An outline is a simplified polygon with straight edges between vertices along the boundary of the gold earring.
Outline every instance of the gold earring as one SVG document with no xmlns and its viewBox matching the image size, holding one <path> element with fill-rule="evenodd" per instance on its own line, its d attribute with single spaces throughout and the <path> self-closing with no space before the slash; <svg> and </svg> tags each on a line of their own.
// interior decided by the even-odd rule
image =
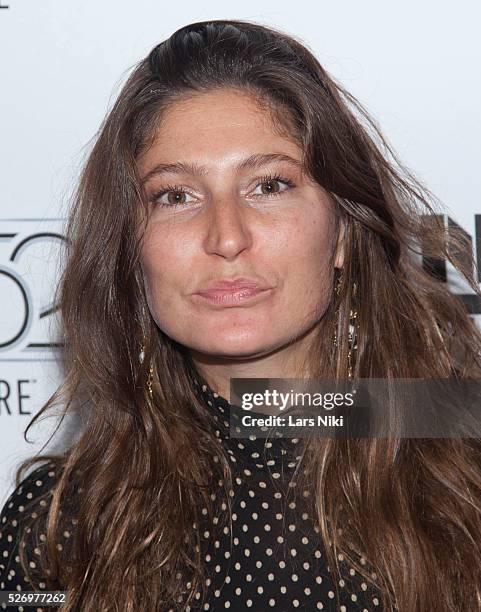
<svg viewBox="0 0 481 612">
<path fill-rule="evenodd" d="M 357 309 L 354 308 L 350 310 L 348 344 L 348 379 L 352 380 L 353 368 L 353 354 L 357 349 L 358 324 L 357 323 L 358 314 Z M 336 294 L 339 295 L 343 280 L 343 273 L 342 271 L 338 278 L 335 289 Z M 357 286 L 354 281 L 352 293 L 355 297 L 357 290 Z M 334 346 L 337 346 L 337 334 L 335 329 L 334 334 Z M 338 315 L 339 307 L 336 311 L 336 315 Z"/>
<path fill-rule="evenodd" d="M 150 363 L 149 372 L 147 378 L 147 385 L 150 397 L 153 398 L 153 390 L 152 386 L 154 374 L 154 371 L 152 361 Z M 145 346 L 142 342 L 141 347 L 141 349 L 139 355 L 139 359 L 141 363 L 143 363 L 145 356 Z"/>
</svg>

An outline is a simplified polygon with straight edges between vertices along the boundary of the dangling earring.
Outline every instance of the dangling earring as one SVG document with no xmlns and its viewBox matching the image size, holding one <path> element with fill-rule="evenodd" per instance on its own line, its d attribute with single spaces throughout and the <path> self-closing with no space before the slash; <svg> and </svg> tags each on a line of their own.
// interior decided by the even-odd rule
<svg viewBox="0 0 481 612">
<path fill-rule="evenodd" d="M 152 361 L 151 361 L 149 369 L 149 373 L 147 379 L 147 385 L 150 397 L 153 398 L 153 388 L 152 390 L 153 377 L 154 373 Z M 143 342 L 141 345 L 141 349 L 139 355 L 140 364 L 141 362 L 142 364 L 145 358 L 145 346 Z"/>
<path fill-rule="evenodd" d="M 354 308 L 350 310 L 349 324 L 348 347 L 348 379 L 351 380 L 353 372 L 353 355 L 357 348 L 358 325 L 357 320 L 358 314 L 357 309 Z M 339 296 L 343 280 L 343 273 L 342 271 L 338 278 L 335 289 L 335 293 Z M 352 296 L 356 296 L 357 286 L 355 282 L 353 284 Z M 334 346 L 337 346 L 337 334 L 335 329 L 334 334 Z M 339 307 L 336 311 L 336 315 L 338 315 Z"/>
</svg>

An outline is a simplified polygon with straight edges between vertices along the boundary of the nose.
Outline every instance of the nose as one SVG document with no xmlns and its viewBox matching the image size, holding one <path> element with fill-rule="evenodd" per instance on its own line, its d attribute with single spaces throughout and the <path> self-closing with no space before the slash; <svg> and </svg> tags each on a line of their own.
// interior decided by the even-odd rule
<svg viewBox="0 0 481 612">
<path fill-rule="evenodd" d="M 248 211 L 243 208 L 242 203 L 234 197 L 225 196 L 216 198 L 210 202 L 209 211 L 206 217 L 207 231 L 204 246 L 206 253 L 218 255 L 227 259 L 232 259 L 236 257 L 244 250 L 250 248 L 252 241 L 251 229 L 249 226 L 247 216 Z"/>
</svg>

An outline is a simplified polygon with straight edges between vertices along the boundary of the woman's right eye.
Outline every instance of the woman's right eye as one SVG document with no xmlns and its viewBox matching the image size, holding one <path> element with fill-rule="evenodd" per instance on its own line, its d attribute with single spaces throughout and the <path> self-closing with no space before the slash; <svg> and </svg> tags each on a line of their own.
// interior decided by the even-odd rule
<svg viewBox="0 0 481 612">
<path fill-rule="evenodd" d="M 184 205 L 187 203 L 185 199 L 189 194 L 186 190 L 181 187 L 175 186 L 168 186 L 159 191 L 154 193 L 151 198 L 151 202 L 156 205 L 164 207 L 170 207 L 170 208 Z M 162 200 L 163 196 L 167 196 L 166 200 Z"/>
</svg>

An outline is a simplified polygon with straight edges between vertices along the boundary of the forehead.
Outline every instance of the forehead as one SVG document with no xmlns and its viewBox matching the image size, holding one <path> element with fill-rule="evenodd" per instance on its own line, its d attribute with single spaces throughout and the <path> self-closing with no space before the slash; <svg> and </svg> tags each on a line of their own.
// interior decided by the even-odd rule
<svg viewBox="0 0 481 612">
<path fill-rule="evenodd" d="M 156 163 L 160 161 L 167 163 L 182 159 L 213 166 L 218 169 L 222 166 L 228 166 L 237 162 L 239 158 L 254 153 L 277 151 L 298 159 L 301 155 L 300 147 L 293 137 L 287 134 L 285 125 L 276 119 L 276 114 L 271 112 L 265 105 L 260 105 L 254 96 L 237 90 L 224 89 L 202 93 L 196 93 L 173 103 L 163 112 L 153 143 L 137 160 L 142 176 Z"/>
</svg>

